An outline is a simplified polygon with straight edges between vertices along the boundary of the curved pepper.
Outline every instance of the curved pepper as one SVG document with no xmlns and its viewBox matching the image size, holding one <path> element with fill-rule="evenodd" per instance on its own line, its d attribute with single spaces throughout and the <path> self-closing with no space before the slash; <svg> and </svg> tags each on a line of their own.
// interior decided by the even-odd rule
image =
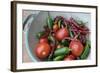
<svg viewBox="0 0 100 73">
<path fill-rule="evenodd" d="M 87 40 L 86 45 L 82 54 L 81 53 L 80 59 L 86 59 L 88 57 L 90 50 L 90 42 L 88 41 Z"/>
<path fill-rule="evenodd" d="M 56 51 L 55 49 L 54 56 L 65 55 L 67 54 L 72 50 L 67 47 L 62 47 L 64 48 L 58 48 Z"/>
</svg>

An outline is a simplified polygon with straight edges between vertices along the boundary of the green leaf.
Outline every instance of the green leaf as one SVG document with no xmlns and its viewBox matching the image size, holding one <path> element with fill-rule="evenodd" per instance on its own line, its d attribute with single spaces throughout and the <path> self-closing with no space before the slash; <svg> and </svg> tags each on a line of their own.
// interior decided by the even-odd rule
<svg viewBox="0 0 100 73">
<path fill-rule="evenodd" d="M 37 38 L 40 39 L 40 37 L 44 35 L 45 34 L 42 30 L 40 33 L 39 31 L 36 35 Z"/>
<path fill-rule="evenodd" d="M 53 21 L 51 17 L 49 15 L 47 19 L 47 24 L 50 30 L 51 29 L 53 28 Z"/>
</svg>

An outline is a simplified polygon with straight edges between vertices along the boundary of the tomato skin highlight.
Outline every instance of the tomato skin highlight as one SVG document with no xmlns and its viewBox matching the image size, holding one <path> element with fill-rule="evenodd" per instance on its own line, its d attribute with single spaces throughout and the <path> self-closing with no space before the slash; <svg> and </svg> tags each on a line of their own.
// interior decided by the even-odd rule
<svg viewBox="0 0 100 73">
<path fill-rule="evenodd" d="M 64 61 L 73 60 L 75 59 L 75 56 L 71 55 L 69 55 L 65 57 L 64 60 Z"/>
<path fill-rule="evenodd" d="M 68 37 L 69 33 L 68 34 L 68 29 L 66 28 L 62 28 L 60 29 L 56 32 L 56 36 L 55 34 L 57 40 L 61 41 L 62 40 L 66 37 Z"/>
<path fill-rule="evenodd" d="M 72 40 L 69 46 L 70 49 L 72 49 L 72 54 L 77 57 L 79 57 L 83 51 L 84 48 L 82 44 L 79 40 Z"/>
<path fill-rule="evenodd" d="M 45 59 L 50 53 L 51 49 L 49 44 L 47 43 L 40 43 L 36 46 L 35 50 L 36 56 L 40 59 Z"/>
<path fill-rule="evenodd" d="M 46 38 L 40 38 L 39 43 L 48 43 L 48 39 Z"/>
</svg>

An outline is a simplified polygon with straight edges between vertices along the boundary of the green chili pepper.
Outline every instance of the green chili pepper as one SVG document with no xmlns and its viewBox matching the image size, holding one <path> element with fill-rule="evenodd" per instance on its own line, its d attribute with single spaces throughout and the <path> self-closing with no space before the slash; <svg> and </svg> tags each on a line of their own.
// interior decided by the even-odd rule
<svg viewBox="0 0 100 73">
<path fill-rule="evenodd" d="M 64 48 L 58 48 L 56 51 L 55 49 L 54 56 L 65 55 L 67 54 L 72 50 L 67 47 L 62 47 Z"/>
<path fill-rule="evenodd" d="M 88 56 L 90 52 L 90 42 L 88 41 L 87 40 L 86 45 L 83 52 L 80 57 L 80 59 L 86 59 Z"/>
<path fill-rule="evenodd" d="M 52 60 L 56 61 L 59 61 L 63 60 L 64 56 L 65 55 L 61 55 L 56 57 Z"/>
<path fill-rule="evenodd" d="M 53 36 L 49 35 L 48 38 L 49 41 L 51 42 L 55 42 L 55 40 Z"/>
<path fill-rule="evenodd" d="M 53 21 L 51 17 L 49 15 L 47 19 L 47 24 L 50 30 L 51 29 L 53 28 Z"/>
<path fill-rule="evenodd" d="M 45 34 L 42 30 L 42 32 L 38 32 L 36 36 L 38 39 L 41 39 L 39 38 Z"/>
<path fill-rule="evenodd" d="M 74 36 L 73 32 L 70 30 L 69 33 L 71 38 L 75 37 Z"/>
<path fill-rule="evenodd" d="M 70 43 L 66 40 L 62 40 L 61 43 L 61 45 L 66 46 L 70 45 L 68 44 Z"/>
</svg>

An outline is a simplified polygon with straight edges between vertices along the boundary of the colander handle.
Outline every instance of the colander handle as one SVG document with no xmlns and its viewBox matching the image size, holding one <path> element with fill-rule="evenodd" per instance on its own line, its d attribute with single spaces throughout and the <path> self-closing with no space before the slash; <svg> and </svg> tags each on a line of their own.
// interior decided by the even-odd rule
<svg viewBox="0 0 100 73">
<path fill-rule="evenodd" d="M 23 30 L 26 31 L 24 30 L 28 29 L 32 22 L 34 18 L 34 14 L 30 14 L 30 16 L 29 14 L 23 23 Z"/>
</svg>

